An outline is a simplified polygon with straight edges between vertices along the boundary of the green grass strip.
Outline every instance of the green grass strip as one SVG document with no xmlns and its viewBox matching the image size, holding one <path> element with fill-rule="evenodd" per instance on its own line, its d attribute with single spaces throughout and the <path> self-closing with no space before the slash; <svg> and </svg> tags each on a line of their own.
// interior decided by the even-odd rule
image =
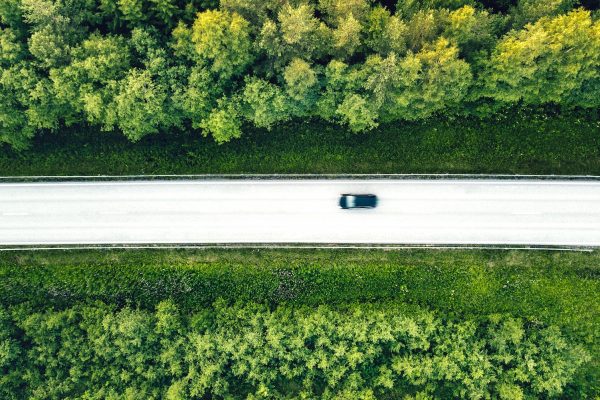
<svg viewBox="0 0 600 400">
<path fill-rule="evenodd" d="M 128 142 L 122 135 L 103 132 L 67 130 L 59 133 L 42 135 L 35 140 L 31 149 L 18 153 L 0 145 L 0 175 L 102 175 L 241 173 L 475 173 L 600 175 L 600 123 L 597 117 L 569 115 L 555 116 L 517 112 L 490 120 L 457 119 L 387 125 L 364 134 L 353 134 L 331 125 L 313 122 L 285 124 L 270 131 L 247 129 L 243 138 L 218 146 L 211 138 L 203 138 L 197 133 L 150 136 L 137 143 Z"/>
</svg>

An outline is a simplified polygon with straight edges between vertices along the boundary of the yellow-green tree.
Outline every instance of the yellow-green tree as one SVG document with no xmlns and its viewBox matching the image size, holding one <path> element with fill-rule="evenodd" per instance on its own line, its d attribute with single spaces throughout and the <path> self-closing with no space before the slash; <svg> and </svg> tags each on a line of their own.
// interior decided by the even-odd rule
<svg viewBox="0 0 600 400">
<path fill-rule="evenodd" d="M 295 58 L 302 58 L 306 60 L 317 59 L 325 55 L 330 51 L 332 38 L 331 29 L 316 17 L 314 8 L 306 3 L 295 7 L 287 3 L 278 13 L 277 22 L 268 19 L 262 27 L 257 40 L 257 44 L 261 50 L 269 59 L 271 64 L 276 71 L 280 72 Z"/>
<path fill-rule="evenodd" d="M 72 51 L 72 60 L 67 66 L 50 70 L 50 77 L 53 83 L 53 91 L 58 104 L 65 104 L 69 106 L 77 113 L 81 114 L 89 122 L 100 126 L 106 130 L 113 130 L 117 120 L 116 109 L 114 105 L 115 98 L 119 92 L 120 82 L 127 74 L 130 68 L 130 50 L 123 38 L 119 36 L 102 36 L 95 33 Z"/>
<path fill-rule="evenodd" d="M 576 0 L 518 0 L 516 6 L 511 9 L 510 12 L 512 19 L 512 26 L 515 28 L 521 28 L 528 23 L 534 23 L 542 17 L 550 16 L 554 16 L 565 13 L 571 10 L 577 2 Z"/>
<path fill-rule="evenodd" d="M 484 94 L 500 102 L 511 103 L 523 102 L 532 105 L 550 103 L 562 105 L 588 107 L 597 107 L 600 103 L 600 23 L 593 21 L 589 11 L 581 9 L 552 18 L 544 17 L 532 25 L 527 25 L 523 30 L 511 32 L 499 42 L 493 53 L 483 78 Z"/>
<path fill-rule="evenodd" d="M 405 53 L 407 48 L 407 33 L 408 29 L 405 22 L 397 15 L 391 15 L 389 11 L 382 7 L 375 7 L 370 11 L 365 24 L 365 43 L 369 48 L 383 56 L 387 55 L 391 52 L 401 55 Z"/>
<path fill-rule="evenodd" d="M 253 60 L 252 43 L 250 36 L 250 25 L 245 19 L 236 13 L 232 13 L 225 11 L 209 10 L 198 14 L 197 18 L 193 25 L 191 38 L 194 44 L 198 57 L 205 65 L 225 79 L 241 74 Z"/>
<path fill-rule="evenodd" d="M 313 108 L 317 100 L 320 87 L 319 82 L 319 78 L 316 71 L 312 68 L 310 64 L 302 59 L 296 58 L 286 67 L 283 74 L 287 96 L 289 97 L 290 108 L 290 112 L 297 116 L 305 116 L 310 115 L 314 112 Z"/>
<path fill-rule="evenodd" d="M 467 5 L 453 11 L 448 16 L 448 20 L 443 35 L 457 45 L 460 50 L 460 54 L 472 64 L 479 63 L 488 58 L 490 52 L 497 40 L 497 35 L 502 24 L 501 18 L 492 15 L 487 11 L 478 10 L 471 6 Z"/>
</svg>

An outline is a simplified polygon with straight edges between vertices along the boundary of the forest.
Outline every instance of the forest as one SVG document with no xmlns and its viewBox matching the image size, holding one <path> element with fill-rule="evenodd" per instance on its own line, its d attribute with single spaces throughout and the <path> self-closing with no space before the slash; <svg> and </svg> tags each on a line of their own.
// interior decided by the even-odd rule
<svg viewBox="0 0 600 400">
<path fill-rule="evenodd" d="M 162 302 L 153 313 L 127 308 L 119 310 L 104 304 L 78 305 L 62 311 L 33 312 L 24 307 L 8 310 L 0 308 L 0 393 L 3 399 L 58 399 L 71 398 L 94 399 L 182 399 L 218 398 L 275 399 L 291 398 L 322 399 L 374 399 L 401 393 L 405 399 L 450 398 L 496 398 L 509 400 L 559 395 L 581 365 L 591 359 L 582 346 L 571 344 L 559 329 L 500 315 L 491 316 L 485 323 L 468 320 L 449 320 L 430 312 L 403 309 L 398 305 L 355 305 L 336 310 L 330 307 L 304 308 L 279 307 L 272 311 L 258 304 L 230 305 L 217 303 L 212 308 L 198 309 L 191 317 L 180 313 L 173 302 Z"/>
<path fill-rule="evenodd" d="M 71 127 L 120 132 L 133 142 L 156 133 L 199 132 L 221 143 L 240 137 L 247 129 L 276 127 L 288 121 L 317 120 L 337 125 L 352 132 L 367 132 L 382 124 L 422 121 L 431 118 L 487 117 L 518 108 L 542 106 L 568 113 L 572 110 L 594 110 L 600 106 L 600 28 L 597 2 L 590 0 L 401 0 L 397 2 L 360 0 L 221 0 L 19 0 L 0 0 L 0 140 L 17 150 L 27 148 L 36 134 Z"/>
</svg>

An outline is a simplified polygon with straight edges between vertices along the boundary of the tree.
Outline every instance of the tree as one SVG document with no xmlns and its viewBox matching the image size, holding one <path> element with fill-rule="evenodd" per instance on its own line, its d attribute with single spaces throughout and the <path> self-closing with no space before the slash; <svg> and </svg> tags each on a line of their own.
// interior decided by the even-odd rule
<svg viewBox="0 0 600 400">
<path fill-rule="evenodd" d="M 22 5 L 20 1 L 10 0 L 0 0 L 0 24 L 2 28 L 10 28 L 16 31 L 25 31 L 26 29 L 23 19 Z"/>
<path fill-rule="evenodd" d="M 404 54 L 407 48 L 406 43 L 407 27 L 400 17 L 396 15 L 392 16 L 387 9 L 380 7 L 376 7 L 371 10 L 368 16 L 365 28 L 366 33 L 365 44 L 371 49 L 383 56 L 393 52 L 399 55 Z"/>
<path fill-rule="evenodd" d="M 458 57 L 458 49 L 442 38 L 433 44 L 425 47 L 416 56 L 423 67 L 420 79 L 420 89 L 413 105 L 415 113 L 410 119 L 424 118 L 449 106 L 459 104 L 466 94 L 472 82 L 472 76 L 469 65 Z"/>
<path fill-rule="evenodd" d="M 253 60 L 252 47 L 250 36 L 250 27 L 248 22 L 238 14 L 221 11 L 208 10 L 198 14 L 192 29 L 192 40 L 199 58 L 214 72 L 218 74 L 224 79 L 241 74 Z"/>
<path fill-rule="evenodd" d="M 510 13 L 513 19 L 512 23 L 512 27 L 516 29 L 520 29 L 528 23 L 534 23 L 542 17 L 551 16 L 555 16 L 566 13 L 571 10 L 577 2 L 576 0 L 518 0 L 516 7 L 512 7 Z"/>
<path fill-rule="evenodd" d="M 315 71 L 308 62 L 298 58 L 293 60 L 285 69 L 283 74 L 285 83 L 285 89 L 290 101 L 291 112 L 295 115 L 299 116 L 310 115 L 314 112 L 313 108 L 318 98 L 319 83 L 319 79 Z"/>
<path fill-rule="evenodd" d="M 335 121 L 336 115 L 336 111 L 339 105 L 343 100 L 349 83 L 348 74 L 349 76 L 348 66 L 346 63 L 336 60 L 332 60 L 325 68 L 323 80 L 323 85 L 324 89 L 321 93 L 316 105 L 316 112 L 318 116 L 328 121 Z"/>
<path fill-rule="evenodd" d="M 287 99 L 280 87 L 255 77 L 250 77 L 246 79 L 245 85 L 240 97 L 243 99 L 243 113 L 245 117 L 258 127 L 270 129 L 276 123 L 288 120 L 290 117 L 290 112 Z"/>
<path fill-rule="evenodd" d="M 133 69 L 120 84 L 119 94 L 116 96 L 115 101 L 117 124 L 121 130 L 130 140 L 135 141 L 148 134 L 157 133 L 160 127 L 166 125 L 164 112 L 166 108 L 164 104 L 167 96 L 166 90 L 155 83 L 150 75 L 149 71 L 141 71 Z"/>
<path fill-rule="evenodd" d="M 402 16 L 402 18 L 412 18 L 417 12 L 436 9 L 444 9 L 453 10 L 458 9 L 466 5 L 475 6 L 477 1 L 473 0 L 398 0 L 396 4 L 396 10 L 398 14 Z"/>
<path fill-rule="evenodd" d="M 347 124 L 350 129 L 354 132 L 362 132 L 370 130 L 378 126 L 376 111 L 369 104 L 367 100 L 362 96 L 358 94 L 348 94 L 344 99 L 335 112 L 343 123 Z"/>
<path fill-rule="evenodd" d="M 501 315 L 471 319 L 443 318 L 434 313 L 414 308 L 407 310 L 394 303 L 356 304 L 340 307 L 304 307 L 280 306 L 273 310 L 264 305 L 250 303 L 230 305 L 218 300 L 212 307 L 198 309 L 192 316 L 181 314 L 174 302 L 160 302 L 154 311 L 124 307 L 119 309 L 99 302 L 89 306 L 77 304 L 63 310 L 42 309 L 35 311 L 22 306 L 0 311 L 0 370 L 6 373 L 0 377 L 0 391 L 6 399 L 38 397 L 53 398 L 213 398 L 290 398 L 367 399 L 391 397 L 403 392 L 414 393 L 417 398 L 542 398 L 559 396 L 582 364 L 590 360 L 589 354 L 554 327 Z"/>
<path fill-rule="evenodd" d="M 360 22 L 350 13 L 348 16 L 339 20 L 337 28 L 333 30 L 333 39 L 334 55 L 341 59 L 350 57 L 358 50 L 361 45 L 361 35 L 362 27 Z"/>
<path fill-rule="evenodd" d="M 278 23 L 268 20 L 264 23 L 258 38 L 258 46 L 271 60 L 274 69 L 280 71 L 295 58 L 302 58 L 309 61 L 323 56 L 329 51 L 331 40 L 331 31 L 326 25 L 314 16 L 314 9 L 305 3 L 296 7 L 286 4 L 278 14 Z"/>
<path fill-rule="evenodd" d="M 178 95 L 182 92 L 188 83 L 190 69 L 179 60 L 173 58 L 161 44 L 160 35 L 156 30 L 136 28 L 132 32 L 130 43 L 135 59 L 144 66 L 139 82 L 147 82 L 142 85 L 133 84 L 139 79 L 133 79 L 132 76 L 137 76 L 139 71 L 135 69 L 131 71 L 128 80 L 124 85 L 129 87 L 136 86 L 135 90 L 128 93 L 132 95 L 142 95 L 147 90 L 148 99 L 152 99 L 156 107 L 155 114 L 152 118 L 154 127 L 148 132 L 156 132 L 160 129 L 164 130 L 182 127 L 185 116 L 185 111 L 182 106 L 181 100 Z M 141 102 L 145 101 L 140 97 Z"/>
<path fill-rule="evenodd" d="M 479 11 L 471 6 L 465 6 L 450 13 L 448 19 L 448 23 L 444 31 L 443 35 L 457 45 L 460 50 L 461 56 L 467 60 L 473 65 L 482 63 L 489 55 L 489 53 L 497 41 L 497 36 L 501 22 L 498 18 L 492 16 L 486 11 Z"/>
<path fill-rule="evenodd" d="M 170 27 L 174 22 L 174 17 L 179 14 L 179 3 L 175 0 L 150 0 L 152 5 L 151 9 L 156 18 L 162 22 L 165 25 Z"/>
<path fill-rule="evenodd" d="M 175 90 L 174 97 L 174 104 L 179 105 L 185 115 L 192 123 L 192 127 L 199 128 L 203 125 L 203 121 L 207 118 L 213 109 L 217 105 L 217 101 L 223 94 L 223 90 L 219 88 L 219 84 L 216 79 L 212 76 L 209 70 L 203 67 L 193 67 L 190 72 L 187 80 L 184 85 Z"/>
<path fill-rule="evenodd" d="M 382 108 L 386 103 L 393 102 L 400 93 L 402 86 L 406 87 L 416 82 L 417 76 L 417 70 L 413 70 L 412 74 L 408 73 L 410 68 L 403 68 L 398 58 L 395 53 L 390 53 L 386 58 L 376 55 L 369 57 L 363 66 L 367 78 L 364 83 L 364 88 L 368 90 L 373 103 L 378 109 Z"/>
<path fill-rule="evenodd" d="M 330 25 L 335 27 L 339 25 L 340 21 L 343 21 L 351 15 L 360 23 L 363 23 L 369 14 L 371 8 L 368 0 L 318 0 L 318 8 L 324 15 L 324 19 Z"/>
<path fill-rule="evenodd" d="M 436 10 L 419 10 L 408 20 L 406 32 L 406 41 L 409 49 L 415 52 L 419 51 L 425 44 L 431 43 L 439 37 L 443 29 L 443 22 L 444 18 L 443 14 L 448 12 L 446 10 L 442 11 Z"/>
<path fill-rule="evenodd" d="M 209 133 L 217 143 L 224 143 L 229 141 L 234 138 L 239 138 L 242 134 L 242 123 L 240 114 L 237 108 L 239 103 L 236 98 L 233 100 L 226 97 L 218 99 L 216 107 L 211 110 L 206 118 L 201 121 L 199 125 L 203 130 L 203 133 L 206 137 Z"/>
<path fill-rule="evenodd" d="M 258 29 L 269 19 L 274 19 L 277 15 L 281 8 L 286 3 L 280 0 L 221 0 L 220 5 L 223 10 L 233 13 L 237 13 L 250 22 L 252 27 Z"/>
<path fill-rule="evenodd" d="M 483 95 L 505 103 L 515 103 L 520 101 L 533 105 L 549 103 L 563 104 L 568 106 L 597 107 L 600 103 L 600 24 L 591 20 L 590 12 L 581 9 L 553 18 L 544 17 L 532 25 L 527 25 L 523 30 L 511 32 L 499 42 L 494 50 L 482 80 L 484 87 Z"/>
<path fill-rule="evenodd" d="M 87 35 L 87 26 L 94 25 L 98 22 L 98 18 L 93 12 L 93 2 L 89 0 L 78 1 L 66 0 L 58 2 L 50 0 L 22 0 L 21 7 L 23 18 L 31 27 L 31 35 L 27 40 L 30 53 L 36 58 L 36 63 L 45 68 L 58 67 L 67 64 L 69 60 L 71 49 Z"/>
<path fill-rule="evenodd" d="M 7 310 L 2 307 L 0 309 L 0 394 L 3 399 L 12 400 L 17 400 L 23 384 L 23 377 L 19 370 L 25 366 L 21 364 L 23 358 L 22 349 L 19 343 L 15 338 L 17 337 L 16 329 Z"/>
<path fill-rule="evenodd" d="M 26 115 L 27 103 L 27 89 L 31 90 L 31 84 L 27 84 L 27 79 L 23 80 L 23 73 L 27 74 L 28 70 L 20 71 L 17 69 L 12 68 L 5 70 L 0 69 L 0 142 L 8 143 L 14 148 L 18 150 L 26 148 L 34 134 L 35 128 L 29 124 L 29 121 Z"/>
<path fill-rule="evenodd" d="M 143 0 L 118 0 L 118 7 L 124 19 L 134 26 L 135 26 L 144 22 L 147 20 L 147 14 L 145 9 Z"/>
<path fill-rule="evenodd" d="M 465 96 L 472 82 L 472 76 L 468 64 L 458 58 L 458 49 L 450 44 L 446 39 L 441 38 L 436 42 L 425 47 L 417 54 L 409 54 L 403 59 L 396 61 L 395 55 L 391 54 L 385 59 L 374 57 L 366 63 L 368 79 L 365 84 L 366 89 L 370 91 L 376 103 L 381 104 L 381 117 L 383 121 L 391 121 L 399 119 L 414 120 L 426 118 L 443 109 L 460 103 Z"/>
<path fill-rule="evenodd" d="M 47 78 L 40 75 L 26 60 L 27 55 L 24 47 L 13 41 L 14 36 L 9 28 L 0 31 L 0 46 L 2 50 L 0 57 L 0 142 L 5 142 L 17 149 L 25 149 L 37 129 L 57 129 L 60 119 L 69 116 L 70 109 L 63 107 L 55 100 L 51 82 Z"/>
<path fill-rule="evenodd" d="M 171 34 L 171 40 L 170 47 L 172 48 L 174 56 L 181 58 L 182 62 L 196 62 L 199 58 L 197 52 L 196 52 L 194 43 L 192 39 L 192 29 L 190 28 L 184 23 L 180 21 Z"/>
<path fill-rule="evenodd" d="M 446 114 L 488 116 L 508 107 L 551 104 L 566 108 L 597 108 L 600 101 L 598 22 L 589 12 L 582 9 L 570 12 L 577 0 L 401 0 L 395 5 L 367 0 L 0 0 L 0 141 L 24 149 L 37 131 L 75 125 L 92 125 L 104 130 L 120 129 L 133 141 L 147 134 L 194 127 L 222 142 L 241 136 L 243 124 L 268 128 L 291 118 L 319 117 L 361 132 L 384 122 L 421 120 L 442 112 Z"/>
<path fill-rule="evenodd" d="M 64 68 L 50 69 L 50 77 L 53 83 L 53 90 L 58 104 L 71 107 L 74 113 L 82 113 L 89 123 L 100 125 L 104 130 L 112 130 L 117 120 L 116 109 L 113 102 L 119 91 L 119 83 L 126 75 L 130 68 L 130 51 L 122 37 L 116 36 L 102 36 L 95 34 L 72 50 L 72 62 Z"/>
</svg>

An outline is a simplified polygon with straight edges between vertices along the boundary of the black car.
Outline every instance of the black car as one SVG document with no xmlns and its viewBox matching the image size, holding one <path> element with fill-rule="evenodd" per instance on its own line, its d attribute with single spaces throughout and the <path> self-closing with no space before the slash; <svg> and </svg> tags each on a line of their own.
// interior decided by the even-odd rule
<svg viewBox="0 0 600 400">
<path fill-rule="evenodd" d="M 365 208 L 375 208 L 377 205 L 377 196 L 372 194 L 342 194 L 340 199 L 339 204 L 342 209 Z"/>
</svg>

